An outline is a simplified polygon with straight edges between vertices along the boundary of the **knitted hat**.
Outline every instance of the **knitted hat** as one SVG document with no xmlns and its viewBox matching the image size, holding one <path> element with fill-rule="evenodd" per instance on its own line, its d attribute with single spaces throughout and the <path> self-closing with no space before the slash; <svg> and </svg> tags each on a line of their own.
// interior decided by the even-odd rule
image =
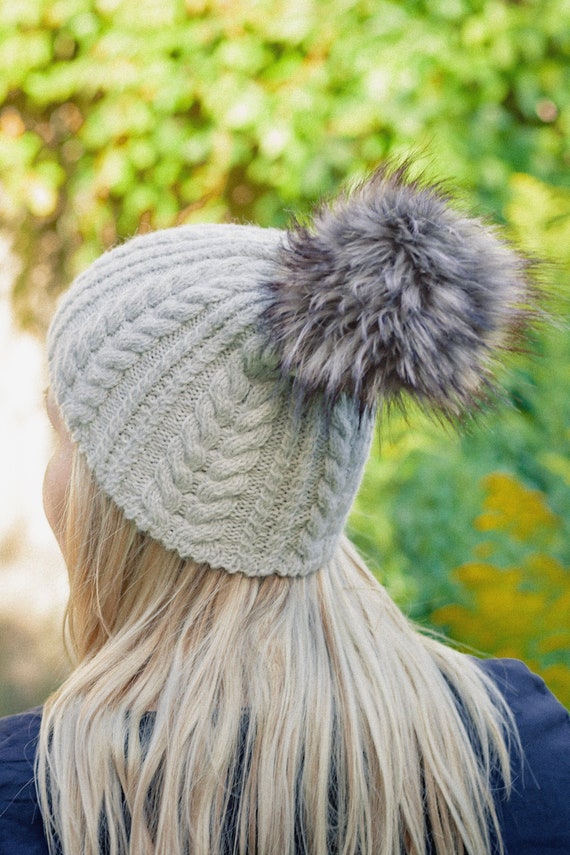
<svg viewBox="0 0 570 855">
<path fill-rule="evenodd" d="M 491 349 L 504 345 L 525 317 L 528 294 L 523 261 L 485 225 L 452 209 L 442 192 L 410 179 L 405 168 L 379 171 L 353 193 L 317 210 L 312 223 L 285 231 L 238 225 L 182 226 L 135 238 L 103 255 L 75 281 L 63 299 L 49 331 L 48 350 L 52 388 L 68 428 L 85 455 L 99 485 L 137 526 L 183 557 L 251 576 L 279 575 L 302 576 L 318 569 L 331 557 L 355 495 L 370 446 L 377 402 L 407 391 L 451 417 L 477 405 L 489 384 Z"/>
</svg>

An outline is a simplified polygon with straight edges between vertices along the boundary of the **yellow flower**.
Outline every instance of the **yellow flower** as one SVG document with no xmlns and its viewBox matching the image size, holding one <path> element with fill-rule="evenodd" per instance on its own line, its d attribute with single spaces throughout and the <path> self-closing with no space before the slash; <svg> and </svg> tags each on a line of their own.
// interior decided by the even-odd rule
<svg viewBox="0 0 570 855">
<path fill-rule="evenodd" d="M 552 529 L 557 525 L 558 519 L 547 506 L 544 495 L 539 491 L 528 489 L 512 476 L 505 473 L 492 473 L 485 478 L 483 483 L 487 490 L 487 495 L 483 507 L 483 512 L 475 521 L 475 527 L 481 531 L 506 531 L 518 540 L 527 541 L 545 529 Z"/>
</svg>

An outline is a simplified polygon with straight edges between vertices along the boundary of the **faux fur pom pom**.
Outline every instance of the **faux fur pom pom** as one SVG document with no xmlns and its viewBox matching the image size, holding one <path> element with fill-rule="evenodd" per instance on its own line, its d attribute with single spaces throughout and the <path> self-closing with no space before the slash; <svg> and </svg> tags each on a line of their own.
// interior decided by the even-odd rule
<svg viewBox="0 0 570 855">
<path fill-rule="evenodd" d="M 269 285 L 269 303 L 264 315 L 283 375 L 292 378 L 296 392 L 306 398 L 322 392 L 331 403 L 344 393 L 358 398 L 361 411 L 373 408 L 379 399 L 392 400 L 405 390 L 450 418 L 478 405 L 490 387 L 493 350 L 510 346 L 532 312 L 528 264 L 488 226 L 453 209 L 446 194 L 409 177 L 408 165 L 396 169 L 382 168 L 353 192 L 317 210 L 310 226 L 297 225 L 289 231 L 283 245 L 276 278 Z"/>
</svg>

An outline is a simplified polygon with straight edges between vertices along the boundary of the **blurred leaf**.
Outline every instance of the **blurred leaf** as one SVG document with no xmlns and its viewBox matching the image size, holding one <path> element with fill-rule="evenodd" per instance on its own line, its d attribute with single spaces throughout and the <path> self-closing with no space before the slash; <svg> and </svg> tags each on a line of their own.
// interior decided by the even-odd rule
<svg viewBox="0 0 570 855">
<path fill-rule="evenodd" d="M 483 511 L 473 524 L 479 531 L 499 530 L 506 531 L 514 538 L 526 541 L 555 526 L 558 520 L 546 505 L 544 495 L 538 491 L 527 489 L 512 476 L 505 473 L 492 473 L 483 480 L 487 493 L 483 506 Z"/>
<path fill-rule="evenodd" d="M 566 325 L 570 255 L 570 8 L 568 1 L 436 0 L 401 3 L 384 0 L 80 0 L 6 0 L 0 3 L 0 226 L 12 231 L 22 271 L 13 291 L 13 308 L 22 326 L 45 332 L 57 296 L 72 278 L 107 247 L 135 232 L 184 222 L 237 220 L 284 227 L 292 211 L 304 215 L 316 200 L 361 177 L 383 158 L 425 152 L 417 161 L 426 174 L 454 178 L 466 202 L 481 214 L 506 223 L 510 235 L 525 249 L 554 263 L 542 273 L 559 284 L 555 307 L 563 322 L 535 336 L 526 353 L 513 358 L 503 378 L 507 402 L 457 439 L 411 409 L 408 419 L 383 419 L 351 521 L 351 533 L 393 595 L 413 617 L 429 623 L 431 614 L 444 615 L 459 639 L 527 658 L 568 698 L 567 643 L 568 607 L 561 580 L 570 564 L 570 336 Z M 496 623 L 514 624 L 520 606 L 521 628 L 498 642 Z M 527 635 L 535 618 L 535 647 Z"/>
<path fill-rule="evenodd" d="M 494 473 L 485 479 L 485 527 L 505 532 L 529 545 L 530 550 L 517 567 L 505 569 L 486 562 L 470 562 L 459 567 L 453 572 L 464 591 L 463 602 L 442 606 L 430 615 L 436 625 L 443 626 L 458 640 L 483 653 L 524 659 L 528 665 L 544 677 L 563 703 L 570 705 L 570 571 L 550 555 L 533 551 L 538 543 L 548 546 L 548 536 L 557 520 L 546 505 L 545 497 L 538 492 L 529 490 L 512 478 L 500 473 Z"/>
<path fill-rule="evenodd" d="M 173 224 L 201 210 L 205 216 L 256 217 L 263 224 L 284 225 L 287 207 L 302 212 L 345 180 L 364 174 L 382 158 L 424 148 L 438 157 L 434 173 L 453 175 L 482 210 L 502 218 L 503 206 L 526 245 L 568 245 L 561 192 L 554 188 L 567 180 L 570 116 L 569 9 L 565 0 L 511 4 L 443 0 L 435 4 L 329 0 L 247 0 L 191 0 L 25 0 L 0 7 L 0 92 L 5 101 L 0 117 L 2 216 L 4 224 L 19 229 L 25 249 L 15 308 L 25 322 L 44 329 L 48 315 L 37 315 L 38 305 L 47 309 L 82 259 L 108 247 L 110 233 L 127 235 L 151 224 Z M 43 260 L 38 247 L 56 218 L 62 222 L 60 251 Z M 62 170 L 65 178 L 50 183 L 38 171 L 38 164 L 50 163 Z M 548 223 L 539 215 L 548 196 Z M 45 294 L 32 294 L 41 278 Z M 238 185 L 232 179 L 238 167 L 242 177 Z M 93 205 L 93 220 L 83 210 Z M 64 106 L 72 121 L 59 113 Z"/>
</svg>

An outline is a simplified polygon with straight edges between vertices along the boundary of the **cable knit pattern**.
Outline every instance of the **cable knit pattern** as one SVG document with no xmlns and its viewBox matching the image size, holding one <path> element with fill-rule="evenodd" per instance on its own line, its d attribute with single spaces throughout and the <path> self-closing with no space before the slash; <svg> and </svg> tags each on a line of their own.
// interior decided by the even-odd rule
<svg viewBox="0 0 570 855">
<path fill-rule="evenodd" d="M 491 384 L 492 351 L 516 341 L 519 329 L 533 314 L 534 291 L 526 275 L 528 265 L 490 228 L 451 209 L 440 191 L 410 179 L 405 169 L 381 170 L 352 195 L 318 211 L 311 225 L 287 232 L 240 225 L 185 226 L 137 237 L 105 254 L 78 278 L 62 301 L 49 333 L 48 350 L 52 387 L 65 421 L 103 489 L 138 527 L 184 557 L 250 576 L 309 574 L 330 559 L 357 489 L 371 441 L 377 396 L 392 399 L 407 391 L 451 417 L 477 405 Z"/>
<path fill-rule="evenodd" d="M 535 317 L 536 292 L 528 264 L 494 229 L 453 209 L 442 190 L 411 178 L 406 166 L 381 169 L 353 193 L 317 210 L 311 224 L 295 226 L 290 232 L 239 225 L 184 226 L 138 237 L 104 255 L 76 280 L 59 308 L 49 334 L 48 349 L 52 387 L 64 419 L 101 487 L 138 527 L 184 557 L 250 576 L 311 574 L 330 559 L 354 498 L 371 442 L 377 399 L 397 400 L 404 392 L 452 419 L 481 404 L 491 387 L 494 354 L 517 343 L 522 327 Z"/>
<path fill-rule="evenodd" d="M 181 227 L 137 237 L 105 254 L 78 278 L 63 299 L 50 330 L 48 344 L 51 384 L 66 423 L 85 454 L 100 486 L 138 527 L 184 557 L 246 575 L 305 575 L 318 569 L 331 555 L 358 486 L 372 435 L 373 417 L 359 416 L 358 407 L 346 397 L 339 400 L 331 415 L 314 404 L 299 414 L 287 383 L 278 374 L 262 316 L 270 296 L 259 284 L 272 280 L 284 233 L 250 226 L 208 225 Z"/>
</svg>

